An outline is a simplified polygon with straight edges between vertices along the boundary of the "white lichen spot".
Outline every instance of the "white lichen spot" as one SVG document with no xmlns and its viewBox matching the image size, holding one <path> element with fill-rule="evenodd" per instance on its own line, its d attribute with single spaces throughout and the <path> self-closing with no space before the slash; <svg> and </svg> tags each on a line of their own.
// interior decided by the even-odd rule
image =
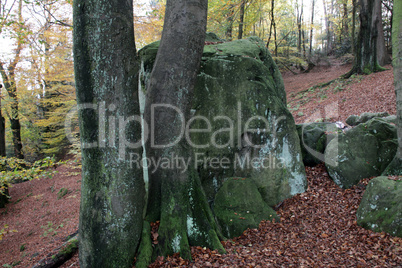
<svg viewBox="0 0 402 268">
<path fill-rule="evenodd" d="M 179 234 L 177 234 L 172 241 L 172 248 L 175 253 L 180 252 L 180 245 L 182 238 Z"/>
<path fill-rule="evenodd" d="M 214 175 L 213 179 L 212 183 L 213 181 L 213 186 L 215 191 L 218 191 L 218 181 L 216 177 Z"/>
</svg>

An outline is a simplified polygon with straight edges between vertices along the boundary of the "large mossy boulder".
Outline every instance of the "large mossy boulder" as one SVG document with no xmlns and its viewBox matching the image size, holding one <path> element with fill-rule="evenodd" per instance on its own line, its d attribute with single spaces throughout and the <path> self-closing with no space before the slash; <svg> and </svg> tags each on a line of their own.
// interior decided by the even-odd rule
<svg viewBox="0 0 402 268">
<path fill-rule="evenodd" d="M 356 214 L 357 222 L 362 227 L 378 232 L 386 232 L 394 236 L 402 237 L 402 180 L 393 180 L 383 176 L 372 179 L 369 183 L 363 196 Z"/>
<path fill-rule="evenodd" d="M 381 175 L 393 158 L 397 149 L 397 135 L 395 126 L 390 124 L 383 120 L 375 118 L 365 123 L 360 124 L 344 133 L 339 135 L 329 143 L 325 151 L 325 164 L 329 174 L 336 184 L 343 188 L 349 188 L 358 183 L 362 179 Z"/>
<path fill-rule="evenodd" d="M 339 129 L 335 123 L 323 122 L 317 122 L 315 123 L 307 123 L 296 125 L 297 129 L 300 140 L 300 145 L 303 158 L 303 161 L 306 166 L 314 166 L 320 163 L 325 161 L 325 157 L 324 153 L 326 147 L 332 139 L 338 135 L 342 130 Z"/>
<path fill-rule="evenodd" d="M 307 185 L 305 172 L 300 149 L 300 143 L 293 117 L 286 107 L 286 95 L 282 78 L 280 72 L 265 46 L 259 38 L 251 38 L 229 42 L 211 39 L 205 47 L 194 93 L 192 108 L 193 117 L 187 122 L 186 137 L 194 152 L 194 159 L 209 201 L 213 204 L 214 196 L 225 178 L 236 176 L 249 177 L 255 181 L 264 200 L 271 206 L 291 196 L 305 191 Z M 142 64 L 143 84 L 146 84 L 146 80 L 151 70 L 156 54 L 158 43 L 153 43 L 139 51 Z"/>
<path fill-rule="evenodd" d="M 275 211 L 264 202 L 258 190 L 257 186 L 253 180 L 246 178 L 228 178 L 216 195 L 214 205 L 214 212 L 221 227 L 223 235 L 228 238 L 231 238 L 239 236 L 248 228 L 257 228 L 262 220 L 275 220 L 280 221 Z"/>
</svg>

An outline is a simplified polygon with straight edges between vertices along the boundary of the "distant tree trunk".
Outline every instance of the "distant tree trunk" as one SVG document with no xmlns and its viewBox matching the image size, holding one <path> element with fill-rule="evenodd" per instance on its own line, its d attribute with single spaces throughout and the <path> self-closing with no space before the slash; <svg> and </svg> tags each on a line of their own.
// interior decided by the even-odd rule
<svg viewBox="0 0 402 268">
<path fill-rule="evenodd" d="M 299 55 L 300 57 L 302 54 L 302 25 L 303 7 L 303 0 L 302 1 L 300 7 L 298 2 L 297 5 L 297 20 L 298 34 L 298 38 L 297 47 Z"/>
<path fill-rule="evenodd" d="M 366 74 L 370 74 L 370 73 L 382 70 L 377 61 L 377 20 L 373 20 L 374 4 L 374 0 L 360 0 L 360 29 L 356 46 L 356 52 L 354 64 L 351 70 L 344 77 L 349 78 L 353 73 Z"/>
<path fill-rule="evenodd" d="M 229 4 L 229 8 L 227 16 L 227 22 L 226 33 L 225 33 L 227 41 L 232 41 L 233 35 L 233 31 L 234 13 L 234 6 L 231 4 Z"/>
<path fill-rule="evenodd" d="M 2 115 L 1 106 L 1 90 L 2 86 L 0 83 L 0 156 L 6 156 L 6 151 L 5 134 L 5 119 Z"/>
<path fill-rule="evenodd" d="M 356 23 L 356 11 L 357 7 L 356 0 L 352 0 L 352 31 L 351 35 L 352 39 L 352 54 L 355 55 L 356 55 L 356 37 L 355 33 Z"/>
<path fill-rule="evenodd" d="M 393 160 L 384 172 L 383 175 L 402 175 L 402 1 L 394 1 L 393 16 L 393 28 L 392 32 L 393 50 L 393 64 L 394 80 L 396 96 L 397 116 L 397 122 L 396 122 L 398 138 L 398 149 L 396 154 Z"/>
<path fill-rule="evenodd" d="M 271 0 L 271 11 L 270 9 L 271 20 L 269 32 L 268 39 L 266 46 L 268 48 L 269 46 L 272 34 L 272 30 L 274 18 L 274 10 L 275 0 Z"/>
<path fill-rule="evenodd" d="M 74 62 L 82 154 L 82 177 L 79 234 L 79 255 L 81 267 L 132 267 L 136 251 L 142 231 L 145 192 L 142 168 L 131 162 L 131 158 L 142 158 L 140 116 L 138 94 L 138 74 L 139 68 L 134 39 L 133 16 L 133 2 L 124 0 L 75 0 L 73 5 L 74 33 Z"/>
<path fill-rule="evenodd" d="M 326 34 L 327 39 L 326 48 L 326 54 L 328 54 L 331 52 L 332 48 L 332 41 L 330 25 L 330 21 L 328 12 L 327 7 L 326 0 L 323 0 L 323 4 L 325 20 L 326 28 L 327 36 Z"/>
<path fill-rule="evenodd" d="M 240 5 L 240 9 L 239 26 L 238 39 L 242 39 L 243 35 L 244 20 L 245 10 L 245 0 L 242 0 Z"/>
<path fill-rule="evenodd" d="M 150 139 L 147 143 L 147 157 L 156 160 L 166 157 L 179 157 L 183 159 L 193 161 L 194 159 L 191 148 L 184 137 L 180 134 L 190 115 L 191 101 L 203 50 L 207 18 L 207 0 L 188 1 L 184 0 L 167 0 L 163 33 L 153 69 L 148 82 L 146 107 L 144 113 L 146 123 L 154 122 L 154 126 L 150 131 Z M 200 182 L 193 162 L 190 162 L 189 168 L 177 166 L 173 168 L 165 168 L 159 167 L 153 172 L 149 172 L 150 187 L 146 219 L 149 223 L 160 219 L 158 243 L 155 247 L 154 254 L 164 256 L 179 252 L 184 259 L 191 259 L 190 245 L 204 246 L 224 251 L 217 234 L 218 230 L 205 196 L 202 191 Z M 144 251 L 141 247 L 140 252 L 150 251 L 149 245 Z M 186 224 L 191 221 L 191 225 Z"/>
<path fill-rule="evenodd" d="M 315 0 L 312 0 L 312 7 L 311 18 L 310 33 L 310 37 L 309 54 L 310 59 L 312 55 L 312 48 L 313 32 L 314 18 L 314 14 Z"/>
<path fill-rule="evenodd" d="M 391 59 L 388 54 L 385 44 L 385 40 L 382 19 L 382 7 L 381 0 L 375 0 L 374 6 L 373 23 L 373 24 L 377 26 L 377 60 L 380 65 L 383 66 L 390 63 Z"/>
<path fill-rule="evenodd" d="M 349 32 L 348 19 L 348 15 L 347 0 L 344 0 L 343 5 L 343 15 L 342 26 L 342 30 L 341 37 L 342 35 L 346 38 L 344 39 L 349 39 Z"/>
</svg>

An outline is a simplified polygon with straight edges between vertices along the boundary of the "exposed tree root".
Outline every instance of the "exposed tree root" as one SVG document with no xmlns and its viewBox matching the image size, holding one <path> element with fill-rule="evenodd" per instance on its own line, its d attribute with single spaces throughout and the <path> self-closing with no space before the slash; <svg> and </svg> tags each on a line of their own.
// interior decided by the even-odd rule
<svg viewBox="0 0 402 268">
<path fill-rule="evenodd" d="M 76 232 L 72 238 L 71 238 L 60 247 L 56 249 L 45 257 L 45 258 L 41 260 L 35 265 L 31 268 L 54 268 L 59 267 L 64 263 L 70 259 L 78 249 L 78 235 Z"/>
<path fill-rule="evenodd" d="M 142 238 L 137 258 L 136 267 L 145 267 L 153 261 L 159 256 L 168 256 L 178 252 L 183 259 L 191 260 L 192 259 L 190 246 L 197 246 L 206 247 L 226 253 L 220 241 L 224 239 L 217 225 L 202 188 L 198 177 L 195 171 L 192 171 L 188 183 L 176 183 L 172 181 L 168 182 L 162 181 L 162 195 L 160 223 L 158 234 L 158 242 L 154 245 L 152 244 L 150 223 L 146 221 L 144 223 Z"/>
</svg>

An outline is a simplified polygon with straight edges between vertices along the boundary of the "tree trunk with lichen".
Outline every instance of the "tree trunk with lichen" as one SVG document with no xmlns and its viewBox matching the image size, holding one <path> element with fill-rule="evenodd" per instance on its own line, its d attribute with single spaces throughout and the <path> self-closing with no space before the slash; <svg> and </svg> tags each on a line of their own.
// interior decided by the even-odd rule
<svg viewBox="0 0 402 268">
<path fill-rule="evenodd" d="M 148 82 L 146 106 L 145 111 L 145 121 L 150 127 L 149 138 L 146 145 L 148 158 L 157 161 L 164 159 L 170 159 L 173 166 L 156 168 L 153 172 L 149 170 L 149 178 L 150 184 L 146 222 L 142 243 L 139 250 L 140 254 L 136 267 L 142 267 L 151 261 L 151 257 L 170 255 L 179 252 L 184 259 L 191 259 L 190 245 L 198 245 L 224 251 L 219 239 L 219 232 L 203 191 L 196 171 L 191 148 L 182 133 L 189 118 L 193 92 L 204 46 L 207 16 L 207 0 L 188 1 L 184 0 L 167 0 L 164 26 L 160 45 L 154 66 Z M 152 253 L 148 223 L 160 220 L 160 224 L 158 232 L 158 243 Z M 187 161 L 188 165 L 178 165 L 174 158 Z"/>
<path fill-rule="evenodd" d="M 81 267 L 132 267 L 132 265 L 142 232 L 144 200 L 144 183 L 141 169 L 130 163 L 130 155 L 135 154 L 141 155 L 141 131 L 139 114 L 138 87 L 138 63 L 134 40 L 133 15 L 133 5 L 131 1 L 119 0 L 114 1 L 98 0 L 76 0 L 73 7 L 74 29 L 74 62 L 82 154 L 82 177 L 79 234 L 79 255 Z"/>
<path fill-rule="evenodd" d="M 398 144 L 398 149 L 396 154 L 394 158 L 384 172 L 383 175 L 402 175 L 402 1 L 395 1 L 393 11 L 393 24 L 392 31 L 393 63 L 394 81 L 396 96 L 397 120 L 396 124 L 397 128 Z"/>
</svg>

